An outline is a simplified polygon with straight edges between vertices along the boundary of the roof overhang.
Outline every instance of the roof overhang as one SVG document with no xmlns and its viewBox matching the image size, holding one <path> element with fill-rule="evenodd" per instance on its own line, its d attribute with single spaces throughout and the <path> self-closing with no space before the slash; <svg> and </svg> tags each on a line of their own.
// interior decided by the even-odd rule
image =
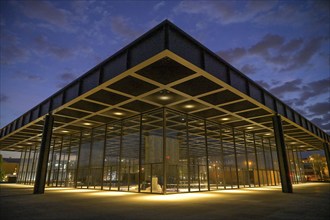
<svg viewBox="0 0 330 220">
<path fill-rule="evenodd" d="M 7 150 L 20 151 L 25 147 L 40 143 L 42 132 L 44 115 L 52 111 L 55 121 L 53 135 L 60 136 L 70 134 L 142 113 L 157 108 L 166 107 L 197 116 L 210 121 L 223 124 L 270 138 L 273 134 L 272 115 L 277 114 L 282 115 L 285 138 L 287 144 L 304 150 L 314 150 L 323 149 L 323 142 L 329 142 L 329 136 L 324 132 L 227 63 L 169 22 L 165 21 L 117 53 L 95 67 L 87 73 L 64 88 L 1 130 L 0 150 Z"/>
</svg>

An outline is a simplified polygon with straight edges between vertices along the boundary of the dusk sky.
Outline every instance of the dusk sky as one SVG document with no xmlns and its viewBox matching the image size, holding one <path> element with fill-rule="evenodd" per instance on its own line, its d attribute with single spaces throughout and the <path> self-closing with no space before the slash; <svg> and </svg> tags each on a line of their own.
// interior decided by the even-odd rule
<svg viewBox="0 0 330 220">
<path fill-rule="evenodd" d="M 105 59 L 165 19 L 168 19 L 231 64 L 327 132 L 330 133 L 330 49 L 329 28 L 330 0 L 309 1 L 298 0 L 282 1 L 143 1 L 9 1 L 1 0 L 0 14 L 1 42 L 1 65 L 0 128 L 5 126 Z"/>
</svg>

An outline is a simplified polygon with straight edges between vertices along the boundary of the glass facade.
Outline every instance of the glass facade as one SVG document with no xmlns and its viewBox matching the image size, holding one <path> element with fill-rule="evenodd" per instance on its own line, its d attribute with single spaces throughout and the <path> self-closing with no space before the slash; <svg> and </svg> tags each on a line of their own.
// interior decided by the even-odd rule
<svg viewBox="0 0 330 220">
<path fill-rule="evenodd" d="M 214 190 L 277 185 L 281 184 L 275 142 L 271 136 L 259 136 L 251 130 L 241 130 L 166 108 L 162 108 L 142 114 L 79 132 L 60 136 L 53 136 L 49 156 L 46 185 L 53 187 L 70 187 L 122 191 L 153 193 L 175 193 Z M 30 146 L 22 152 L 18 179 L 18 183 L 29 184 L 34 184 L 36 167 L 38 159 L 38 146 Z M 300 154 L 296 149 L 288 148 L 287 154 L 290 162 L 290 172 L 293 183 L 304 182 L 300 160 Z"/>
</svg>

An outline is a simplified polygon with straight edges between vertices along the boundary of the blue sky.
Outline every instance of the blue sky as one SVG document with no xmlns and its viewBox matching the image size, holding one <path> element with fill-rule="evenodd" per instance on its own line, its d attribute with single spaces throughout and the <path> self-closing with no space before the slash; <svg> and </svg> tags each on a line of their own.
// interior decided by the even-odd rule
<svg viewBox="0 0 330 220">
<path fill-rule="evenodd" d="M 0 127 L 3 127 L 57 91 L 65 85 L 84 73 L 163 20 L 168 19 L 240 70 L 252 79 L 308 118 L 325 131 L 330 132 L 330 57 L 329 28 L 330 5 L 329 1 L 318 0 L 312 1 L 295 0 L 285 1 L 153 1 L 9 1 L 0 0 L 0 19 L 1 79 L 0 86 Z"/>
</svg>

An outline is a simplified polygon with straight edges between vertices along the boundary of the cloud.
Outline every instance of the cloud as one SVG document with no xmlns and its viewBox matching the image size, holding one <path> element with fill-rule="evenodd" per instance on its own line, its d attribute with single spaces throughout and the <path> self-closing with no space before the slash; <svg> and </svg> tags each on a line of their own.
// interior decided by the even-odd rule
<svg viewBox="0 0 330 220">
<path fill-rule="evenodd" d="M 153 10 L 156 11 L 158 11 L 161 7 L 165 6 L 165 1 L 161 1 L 159 2 L 153 6 Z"/>
<path fill-rule="evenodd" d="M 318 53 L 320 48 L 321 48 L 323 41 L 327 39 L 323 38 L 324 37 L 318 37 L 316 38 L 311 39 L 307 42 L 306 42 L 302 49 L 296 53 L 294 57 L 292 58 L 291 63 L 287 66 L 281 69 L 283 71 L 287 71 L 297 69 L 301 67 L 304 64 L 308 63 L 313 56 Z"/>
<path fill-rule="evenodd" d="M 110 23 L 112 32 L 120 37 L 122 37 L 126 40 L 129 40 L 135 38 L 140 33 L 132 27 L 131 26 L 129 23 L 129 19 L 121 16 L 115 16 L 110 19 Z"/>
<path fill-rule="evenodd" d="M 317 117 L 312 119 L 311 121 L 322 129 L 329 134 L 330 132 L 330 114 L 328 114 L 330 113 L 326 114 L 321 117 Z"/>
<path fill-rule="evenodd" d="M 302 87 L 303 92 L 301 96 L 301 97 L 303 100 L 307 100 L 323 94 L 327 94 L 329 97 L 330 93 L 330 78 L 327 78 L 323 79 L 311 82 Z"/>
<path fill-rule="evenodd" d="M 253 19 L 253 22 L 260 24 L 267 25 L 290 25 L 291 27 L 298 26 L 303 26 L 307 30 L 320 29 L 324 29 L 326 24 L 328 27 L 328 22 L 330 18 L 329 11 L 330 6 L 328 1 L 305 1 L 304 4 L 297 4 L 297 2 L 292 1 L 288 1 L 284 4 L 282 3 L 273 9 L 261 14 Z"/>
<path fill-rule="evenodd" d="M 283 45 L 283 44 L 285 40 L 283 36 L 272 34 L 268 34 L 264 36 L 261 41 L 260 41 L 254 45 L 248 50 L 249 52 L 250 53 L 266 57 L 270 57 L 269 50 L 274 49 L 276 49 Z"/>
<path fill-rule="evenodd" d="M 29 53 L 24 49 L 16 45 L 12 45 L 7 45 L 3 47 L 5 48 L 1 48 L 1 64 L 11 64 L 19 62 L 23 62 L 27 61 Z"/>
<path fill-rule="evenodd" d="M 322 129 L 329 133 L 330 131 L 330 102 L 319 102 L 307 107 L 307 109 L 310 113 L 310 117 L 314 117 L 311 121 L 316 124 Z"/>
<path fill-rule="evenodd" d="M 279 97 L 280 97 L 284 96 L 282 95 L 289 92 L 295 92 L 300 91 L 301 87 L 302 81 L 301 79 L 297 79 L 295 80 L 289 81 L 284 83 L 284 84 L 271 88 L 270 91 L 272 93 Z"/>
<path fill-rule="evenodd" d="M 40 76 L 35 74 L 29 74 L 24 72 L 18 71 L 13 75 L 13 78 L 19 80 L 32 81 L 36 82 L 38 81 L 42 81 L 45 79 Z"/>
<path fill-rule="evenodd" d="M 174 12 L 179 13 L 183 13 L 201 15 L 208 17 L 210 19 L 222 24 L 228 24 L 246 22 L 246 21 L 251 22 L 262 13 L 264 13 L 272 9 L 277 3 L 277 1 L 250 1 L 246 2 L 238 1 L 181 1 L 178 5 L 174 10 Z"/>
<path fill-rule="evenodd" d="M 250 75 L 256 73 L 257 69 L 254 65 L 250 64 L 246 64 L 244 65 L 240 68 L 243 73 L 243 74 L 247 74 Z"/>
<path fill-rule="evenodd" d="M 0 63 L 3 64 L 11 64 L 21 62 L 26 62 L 28 59 L 29 55 L 30 55 L 28 51 L 22 47 L 17 36 L 11 33 L 10 33 L 3 31 L 0 37 L 1 41 L 0 46 Z"/>
<path fill-rule="evenodd" d="M 217 52 L 218 55 L 223 58 L 229 62 L 239 59 L 247 55 L 247 50 L 245 48 L 241 47 L 236 47 L 238 48 L 233 48 L 228 50 L 222 51 Z"/>
<path fill-rule="evenodd" d="M 259 85 L 263 87 L 264 88 L 269 89 L 271 87 L 270 84 L 265 81 L 261 80 L 256 80 L 255 82 Z"/>
<path fill-rule="evenodd" d="M 70 81 L 74 80 L 76 78 L 75 74 L 67 72 L 60 74 L 59 77 L 61 80 Z"/>
<path fill-rule="evenodd" d="M 320 102 L 322 103 L 317 103 L 307 107 L 307 110 L 313 115 L 323 115 L 325 113 L 330 113 L 330 103 L 328 102 Z"/>
<path fill-rule="evenodd" d="M 282 45 L 280 49 L 279 48 L 280 52 L 284 53 L 288 53 L 296 51 L 298 49 L 300 49 L 303 43 L 303 39 L 299 38 L 295 39 L 293 39 L 286 43 Z"/>
<path fill-rule="evenodd" d="M 69 19 L 72 15 L 69 11 L 59 8 L 52 4 L 51 2 L 47 1 L 19 1 L 21 2 L 16 2 L 23 13 L 26 16 L 32 19 L 37 19 L 44 22 L 54 25 L 61 29 L 71 30 L 71 26 L 69 20 Z"/>
<path fill-rule="evenodd" d="M 47 53 L 62 59 L 68 58 L 74 54 L 74 52 L 73 50 L 69 48 L 61 47 L 58 45 L 52 44 L 52 43 L 48 41 L 48 39 L 44 36 L 39 35 L 39 36 L 34 39 L 38 50 L 39 51 Z"/>
<path fill-rule="evenodd" d="M 0 94 L 0 102 L 3 103 L 8 101 L 9 99 L 10 98 L 6 95 L 2 94 Z"/>
<path fill-rule="evenodd" d="M 299 79 L 283 83 L 283 84 L 273 84 L 273 87 L 267 87 L 269 91 L 273 93 L 279 97 L 285 98 L 284 100 L 288 105 L 293 106 L 297 108 L 301 108 L 308 109 L 306 105 L 319 97 L 325 96 L 329 97 L 330 91 L 330 78 L 325 78 L 305 84 Z M 287 93 L 296 93 L 296 97 L 288 96 Z M 314 112 L 313 108 L 309 109 Z M 315 107 L 319 108 L 320 106 Z"/>
<path fill-rule="evenodd" d="M 329 42 L 329 38 L 327 37 L 320 36 L 309 39 L 304 40 L 300 38 L 295 38 L 287 40 L 286 38 L 280 35 L 268 33 L 257 42 L 251 46 L 246 48 L 242 47 L 232 48 L 226 50 L 220 51 L 217 54 L 230 62 L 234 62 L 240 59 L 247 58 L 252 56 L 256 56 L 271 65 L 273 65 L 275 71 L 280 72 L 286 72 L 296 70 L 307 66 L 311 66 L 314 64 L 309 63 L 315 56 L 319 56 L 323 60 L 325 61 L 324 56 L 328 58 L 329 57 L 322 52 L 323 46 Z"/>
<path fill-rule="evenodd" d="M 58 77 L 60 81 L 60 84 L 59 82 L 57 86 L 58 88 L 62 88 L 64 87 L 69 83 L 70 83 L 77 78 L 76 74 L 69 72 L 65 72 L 61 74 Z"/>
</svg>

